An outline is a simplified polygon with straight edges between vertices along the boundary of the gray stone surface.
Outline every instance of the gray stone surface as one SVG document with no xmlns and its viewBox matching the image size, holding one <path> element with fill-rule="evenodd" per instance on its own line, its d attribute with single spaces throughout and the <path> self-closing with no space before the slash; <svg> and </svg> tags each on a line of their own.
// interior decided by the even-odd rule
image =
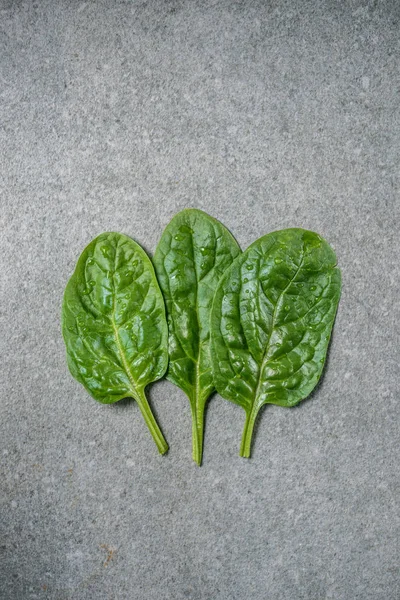
<svg viewBox="0 0 400 600">
<path fill-rule="evenodd" d="M 66 1 L 27 2 L 0 0 L 0 216 L 1 488 L 0 597 L 4 600 L 35 599 L 78 600 L 396 600 L 400 597 L 399 580 L 398 443 L 400 280 L 399 255 L 400 201 L 399 2 L 378 1 L 321 2 L 285 1 L 210 2 Z M 64 286 L 83 247 L 102 230 L 124 231 L 153 252 L 163 228 L 177 210 L 189 206 L 204 209 L 227 224 L 243 248 L 266 232 L 291 225 L 317 230 L 336 248 L 345 285 L 325 376 L 312 399 L 291 410 L 269 407 L 261 415 L 251 461 L 238 458 L 244 412 L 216 395 L 208 407 L 204 465 L 199 470 L 191 460 L 189 405 L 182 392 L 164 380 L 151 387 L 150 398 L 171 446 L 169 454 L 160 458 L 135 403 L 126 401 L 114 407 L 97 405 L 67 371 L 60 329 L 60 307 Z"/>
</svg>

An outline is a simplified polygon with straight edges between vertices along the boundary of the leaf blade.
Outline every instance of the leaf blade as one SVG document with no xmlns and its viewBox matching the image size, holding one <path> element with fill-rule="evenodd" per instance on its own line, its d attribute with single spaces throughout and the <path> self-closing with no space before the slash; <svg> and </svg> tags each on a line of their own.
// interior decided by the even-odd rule
<svg viewBox="0 0 400 600">
<path fill-rule="evenodd" d="M 246 429 L 251 439 L 255 418 L 262 404 L 270 403 L 292 407 L 308 396 L 321 376 L 340 295 L 341 279 L 334 252 L 318 234 L 300 229 L 288 229 L 269 234 L 253 243 L 232 265 L 223 276 L 215 295 L 211 319 L 214 377 L 217 390 L 223 397 L 242 406 L 246 412 Z M 242 443 L 242 452 L 249 455 L 250 447 L 247 438 Z"/>
<path fill-rule="evenodd" d="M 207 401 L 214 388 L 210 351 L 210 327 L 209 322 L 212 302 L 215 290 L 223 273 L 240 251 L 239 247 L 233 237 L 222 224 L 205 213 L 196 209 L 186 209 L 175 216 L 164 230 L 154 256 L 154 263 L 159 283 L 165 297 L 169 334 L 169 363 L 167 378 L 185 392 L 189 398 L 192 407 L 193 431 L 193 458 L 199 465 L 202 457 L 204 419 L 204 412 Z"/>
<path fill-rule="evenodd" d="M 139 404 L 160 451 L 166 452 L 166 444 L 149 408 L 144 393 L 145 386 L 162 377 L 166 370 L 168 361 L 167 346 L 167 329 L 164 304 L 150 259 L 138 244 L 126 236 L 116 233 L 103 233 L 88 245 L 81 255 L 64 293 L 62 315 L 62 330 L 66 348 L 68 365 L 71 373 L 85 388 L 94 399 L 105 404 L 110 404 L 127 397 L 133 397 Z"/>
</svg>

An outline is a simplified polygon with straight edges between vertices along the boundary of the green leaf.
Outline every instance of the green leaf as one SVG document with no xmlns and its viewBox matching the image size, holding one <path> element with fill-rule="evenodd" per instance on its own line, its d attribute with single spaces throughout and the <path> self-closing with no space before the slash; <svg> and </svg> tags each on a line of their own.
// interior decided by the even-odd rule
<svg viewBox="0 0 400 600">
<path fill-rule="evenodd" d="M 65 290 L 62 313 L 62 329 L 67 351 L 68 366 L 72 374 L 86 389 L 93 398 L 102 403 L 113 403 L 130 396 L 136 400 L 160 452 L 166 453 L 168 446 L 154 418 L 144 392 L 145 386 L 163 376 L 168 364 L 167 329 L 164 303 L 150 259 L 139 245 L 131 239 L 118 233 L 103 233 L 90 243 L 79 258 L 76 268 Z"/>
<path fill-rule="evenodd" d="M 206 402 L 215 388 L 213 380 L 210 352 L 210 313 L 214 293 L 222 274 L 240 252 L 240 248 L 228 230 L 219 222 L 200 210 L 186 209 L 175 216 L 164 231 L 154 257 L 154 262 L 157 275 L 166 303 L 169 332 L 169 363 L 167 378 L 183 390 L 189 398 L 192 414 L 193 458 L 200 466 L 202 458 L 204 427 L 204 413 Z"/>
<path fill-rule="evenodd" d="M 299 229 L 288 229 L 269 234 L 259 239 L 237 258 L 224 275 L 215 294 L 211 317 L 213 370 L 216 389 L 225 398 L 243 407 L 247 414 L 240 455 L 250 457 L 253 428 L 260 407 L 269 403 L 291 408 L 307 397 L 316 385 L 322 373 L 341 290 L 341 273 L 336 266 L 336 257 L 330 246 L 316 233 Z"/>
</svg>

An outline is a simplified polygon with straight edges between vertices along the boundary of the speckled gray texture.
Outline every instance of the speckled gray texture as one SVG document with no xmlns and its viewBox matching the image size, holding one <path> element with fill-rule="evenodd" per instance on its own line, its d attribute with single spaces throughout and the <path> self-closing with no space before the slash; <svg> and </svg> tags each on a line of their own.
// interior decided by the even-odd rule
<svg viewBox="0 0 400 600">
<path fill-rule="evenodd" d="M 399 459 L 400 198 L 399 193 L 400 135 L 400 3 L 380 1 L 162 2 L 53 0 L 30 2 L 0 0 L 0 218 L 1 488 L 0 597 L 4 600 L 395 600 L 399 599 Z M 312 398 L 294 409 L 266 408 L 260 418 L 252 460 L 238 458 L 244 412 L 215 395 L 208 409 L 204 461 L 200 470 L 191 460 L 189 404 L 180 390 L 164 380 L 150 388 L 150 398 L 170 444 L 170 454 L 160 458 L 135 403 L 124 401 L 114 407 L 97 405 L 67 371 L 60 329 L 60 308 L 64 286 L 83 247 L 101 231 L 114 230 L 129 234 L 153 253 L 162 229 L 176 211 L 189 205 L 203 209 L 225 222 L 244 248 L 256 238 L 274 229 L 297 225 L 318 231 L 336 248 L 345 283 L 325 376 Z"/>
</svg>

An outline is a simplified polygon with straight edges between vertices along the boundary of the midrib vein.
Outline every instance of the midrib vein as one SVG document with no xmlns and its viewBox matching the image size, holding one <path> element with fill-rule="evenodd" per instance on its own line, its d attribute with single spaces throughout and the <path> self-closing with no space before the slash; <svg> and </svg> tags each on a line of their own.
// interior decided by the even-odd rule
<svg viewBox="0 0 400 600">
<path fill-rule="evenodd" d="M 112 275 L 113 289 L 113 300 L 112 313 L 110 319 L 114 334 L 118 351 L 123 365 L 127 374 L 132 387 L 132 393 L 136 393 L 136 385 L 126 357 L 124 353 L 119 335 L 119 330 L 116 324 L 115 319 L 115 314 L 116 294 L 114 278 L 115 270 Z M 117 262 L 117 254 L 114 260 Z M 118 247 L 117 245 L 116 255 L 118 251 Z"/>
<path fill-rule="evenodd" d="M 190 235 L 192 250 L 192 256 L 194 268 L 196 285 L 195 288 L 195 303 L 197 324 L 198 338 L 198 351 L 196 361 L 196 373 L 194 393 L 194 400 L 196 419 L 196 427 L 197 425 L 197 415 L 199 392 L 199 380 L 200 354 L 201 350 L 200 335 L 200 326 L 198 306 L 198 297 L 199 279 L 196 267 L 195 252 L 195 247 L 193 238 L 193 234 Z"/>
<path fill-rule="evenodd" d="M 198 428 L 198 413 L 200 406 L 199 407 L 200 387 L 200 344 L 199 346 L 199 350 L 197 359 L 195 365 L 196 363 L 195 371 L 196 369 L 195 382 L 193 397 L 196 417 L 196 425 Z"/>
<path fill-rule="evenodd" d="M 255 393 L 253 406 L 251 407 L 251 411 L 253 411 L 255 406 L 257 411 L 259 407 L 257 402 L 259 394 L 261 383 L 261 377 L 265 366 L 268 361 L 268 353 L 270 348 L 271 342 L 271 338 L 275 327 L 278 307 L 281 300 L 283 296 L 287 290 L 296 278 L 303 264 L 304 258 L 304 249 L 303 251 L 302 257 L 298 267 L 295 273 L 279 296 L 274 308 L 269 339 L 266 345 L 263 355 L 258 377 L 257 385 Z"/>
<path fill-rule="evenodd" d="M 200 381 L 200 358 L 202 347 L 200 332 L 201 328 L 199 317 L 198 303 L 199 287 L 201 284 L 201 280 L 205 278 L 214 268 L 216 266 L 218 239 L 215 233 L 214 229 L 214 248 L 213 265 L 208 270 L 206 274 L 202 277 L 197 273 L 195 255 L 195 246 L 193 238 L 193 234 L 191 235 L 193 263 L 194 267 L 196 283 L 196 287 L 195 291 L 196 295 L 195 301 L 197 324 L 198 334 L 199 340 L 197 357 L 195 361 L 196 365 L 196 381 L 194 393 L 196 409 L 198 404 L 201 392 Z M 215 294 L 215 288 L 212 293 Z M 197 416 L 197 409 L 196 414 Z"/>
<path fill-rule="evenodd" d="M 133 389 L 132 390 L 134 393 L 136 390 L 136 385 L 128 363 L 122 347 L 119 335 L 119 331 L 117 326 L 114 320 L 114 315 L 110 318 L 113 329 L 117 347 L 123 365 L 128 376 Z"/>
</svg>

